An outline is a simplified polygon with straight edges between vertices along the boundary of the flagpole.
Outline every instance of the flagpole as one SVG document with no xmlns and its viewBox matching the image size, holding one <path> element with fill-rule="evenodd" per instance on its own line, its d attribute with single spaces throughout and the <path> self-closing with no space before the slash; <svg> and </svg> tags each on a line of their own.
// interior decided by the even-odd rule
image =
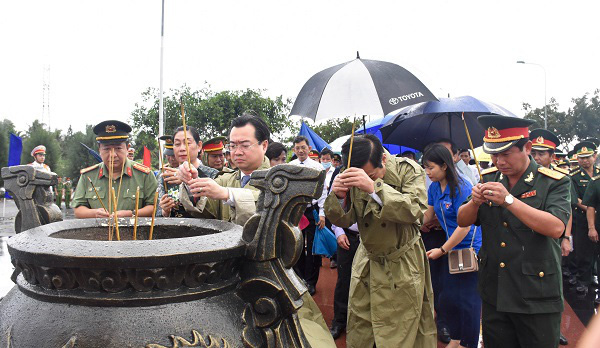
<svg viewBox="0 0 600 348">
<path fill-rule="evenodd" d="M 162 0 L 162 4 L 161 27 L 161 37 L 160 60 L 160 77 L 159 100 L 159 131 L 158 138 L 164 134 L 164 118 L 163 111 L 164 113 L 163 104 L 163 52 L 164 30 L 164 0 Z"/>
</svg>

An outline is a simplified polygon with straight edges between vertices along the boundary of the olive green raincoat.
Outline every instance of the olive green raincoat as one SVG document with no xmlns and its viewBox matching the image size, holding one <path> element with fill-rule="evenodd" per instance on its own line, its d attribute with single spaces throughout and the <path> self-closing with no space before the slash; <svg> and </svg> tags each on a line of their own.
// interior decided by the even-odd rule
<svg viewBox="0 0 600 348">
<path fill-rule="evenodd" d="M 332 192 L 325 201 L 325 214 L 335 226 L 347 227 L 357 222 L 361 241 L 354 259 L 350 286 L 347 329 L 347 346 L 353 348 L 376 347 L 403 347 L 407 348 L 436 347 L 436 329 L 434 321 L 433 294 L 428 262 L 419 229 L 427 205 L 423 170 L 416 162 L 403 158 L 395 158 L 387 154 L 385 178 L 375 180 L 375 192 L 382 201 L 382 206 L 366 193 L 356 188 L 350 190 L 351 207 L 345 212 L 338 198 Z"/>
</svg>

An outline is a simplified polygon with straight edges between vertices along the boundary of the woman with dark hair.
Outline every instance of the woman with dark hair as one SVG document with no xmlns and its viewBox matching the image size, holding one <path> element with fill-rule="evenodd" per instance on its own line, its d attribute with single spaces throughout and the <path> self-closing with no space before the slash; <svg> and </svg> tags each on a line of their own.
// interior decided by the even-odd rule
<svg viewBox="0 0 600 348">
<path fill-rule="evenodd" d="M 481 300 L 477 292 L 477 272 L 450 274 L 448 267 L 447 252 L 453 249 L 462 249 L 472 247 L 478 252 L 481 245 L 481 237 L 480 228 L 473 225 L 469 227 L 458 227 L 457 222 L 458 209 L 471 193 L 472 185 L 460 177 L 457 172 L 451 155 L 447 148 L 439 144 L 434 144 L 423 154 L 423 162 L 426 174 L 432 182 L 428 191 L 428 208 L 424 216 L 424 223 L 431 221 L 435 214 L 446 234 L 447 240 L 441 247 L 432 249 L 427 252 L 428 258 L 433 259 L 443 258 L 444 270 L 442 275 L 444 286 L 439 296 L 440 315 L 444 316 L 449 327 L 451 342 L 446 346 L 452 348 L 460 347 L 477 348 L 479 340 L 481 308 Z"/>
<path fill-rule="evenodd" d="M 270 161 L 270 166 L 272 167 L 278 164 L 282 164 L 286 162 L 287 151 L 283 144 L 277 142 L 273 142 L 268 145 L 265 155 Z"/>
<path fill-rule="evenodd" d="M 174 155 L 179 163 L 185 163 L 188 159 L 188 148 L 189 150 L 189 156 L 192 166 L 198 169 L 199 177 L 208 177 L 213 178 L 218 174 L 217 170 L 204 165 L 198 158 L 202 148 L 202 142 L 196 128 L 187 125 L 187 131 L 186 133 L 181 125 L 174 131 L 173 140 L 173 147 Z M 165 168 L 164 174 L 159 177 L 158 187 L 160 200 L 157 212 L 157 216 L 172 217 L 191 217 L 191 215 L 185 211 L 178 198 L 179 194 L 179 185 L 182 180 L 172 183 L 167 179 L 167 192 L 165 192 L 165 186 L 162 181 L 167 177 L 177 177 L 177 168 L 171 169 Z M 186 148 L 186 137 L 188 143 Z"/>
</svg>

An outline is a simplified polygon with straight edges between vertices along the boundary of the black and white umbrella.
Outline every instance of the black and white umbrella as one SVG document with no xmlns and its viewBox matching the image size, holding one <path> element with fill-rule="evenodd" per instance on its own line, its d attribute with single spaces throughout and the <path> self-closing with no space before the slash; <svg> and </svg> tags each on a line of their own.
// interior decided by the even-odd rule
<svg viewBox="0 0 600 348">
<path fill-rule="evenodd" d="M 319 121 L 329 118 L 366 115 L 383 116 L 393 111 L 406 106 L 422 102 L 436 100 L 436 98 L 422 82 L 407 70 L 397 64 L 381 61 L 361 59 L 357 51 L 357 59 L 328 68 L 316 74 L 309 79 L 302 88 L 295 101 L 289 116 L 300 116 Z"/>
</svg>

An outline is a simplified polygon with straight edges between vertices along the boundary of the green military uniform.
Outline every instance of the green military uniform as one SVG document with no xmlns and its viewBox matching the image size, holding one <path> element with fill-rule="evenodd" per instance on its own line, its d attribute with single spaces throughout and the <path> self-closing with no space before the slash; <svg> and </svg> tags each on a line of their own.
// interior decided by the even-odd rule
<svg viewBox="0 0 600 348">
<path fill-rule="evenodd" d="M 56 188 L 55 202 L 57 206 L 61 209 L 62 203 L 63 185 L 62 181 L 59 181 L 57 184 L 55 190 Z"/>
<path fill-rule="evenodd" d="M 586 211 L 583 210 L 576 205 L 577 201 L 573 202 L 574 218 L 574 232 L 577 270 L 576 279 L 577 291 L 581 293 L 587 292 L 587 286 L 591 283 L 592 277 L 593 258 L 595 253 L 596 244 L 589 239 L 588 234 L 588 224 L 586 215 Z M 592 174 L 591 176 L 581 167 L 571 173 L 572 186 L 577 198 L 583 200 L 588 187 L 592 182 L 592 177 L 600 175 L 600 169 L 594 165 L 592 169 Z M 574 151 L 578 157 L 587 157 L 591 156 L 595 153 L 596 147 L 593 143 L 585 141 L 575 145 Z"/>
<path fill-rule="evenodd" d="M 485 348 L 506 347 L 557 347 L 559 342 L 561 313 L 563 308 L 561 261 L 561 250 L 557 240 L 535 232 L 513 215 L 508 208 L 488 202 L 479 206 L 476 224 L 482 226 L 482 246 L 480 251 L 479 290 L 482 300 L 482 323 Z M 519 180 L 510 189 L 509 180 L 495 167 L 483 171 L 483 182 L 500 182 L 513 197 L 536 209 L 547 212 L 558 218 L 566 226 L 571 213 L 569 180 L 566 175 L 538 165 L 529 155 L 529 165 Z M 501 116 L 486 116 L 477 118 L 486 131 L 483 148 L 486 153 L 497 154 L 508 150 L 518 142 L 529 137 L 528 127 L 532 122 L 527 120 Z"/>
<path fill-rule="evenodd" d="M 188 212 L 196 217 L 209 218 L 235 222 L 242 225 L 253 215 L 256 209 L 255 205 L 259 195 L 260 190 L 250 185 L 245 185 L 243 190 L 234 190 L 242 187 L 241 182 L 241 173 L 239 169 L 234 171 L 220 172 L 215 179 L 216 183 L 223 187 L 232 188 L 231 192 L 234 196 L 236 207 L 234 208 L 227 205 L 220 200 L 202 198 L 192 205 L 193 198 L 191 198 L 183 183 L 180 191 L 180 200 Z M 262 163 L 257 170 L 264 170 L 270 168 L 270 163 L 267 157 L 264 157 Z"/>
<path fill-rule="evenodd" d="M 194 203 L 183 183 L 181 185 L 179 198 L 188 213 L 195 217 L 209 218 L 230 221 L 242 225 L 256 212 L 256 203 L 261 190 L 248 184 L 246 184 L 242 190 L 241 179 L 241 174 L 239 169 L 232 171 L 220 172 L 215 180 L 220 186 L 230 188 L 236 204 L 235 208 L 226 205 L 223 201 L 211 199 L 201 199 Z M 298 317 L 304 333 L 311 346 L 315 348 L 328 347 L 335 347 L 335 343 L 323 318 L 322 314 L 312 296 L 305 292 L 302 296 L 303 305 L 298 311 Z M 265 170 L 270 169 L 270 163 L 268 158 L 264 156 L 262 164 L 256 170 Z"/>
<path fill-rule="evenodd" d="M 347 343 L 350 348 L 376 347 L 436 347 L 436 331 L 433 306 L 433 293 L 428 262 L 419 229 L 427 205 L 423 169 L 416 163 L 406 158 L 396 158 L 387 154 L 386 171 L 384 177 L 375 181 L 375 192 L 381 201 L 382 206 L 368 194 L 354 187 L 349 190 L 351 205 L 346 212 L 333 192 L 325 200 L 325 213 L 332 224 L 346 228 L 357 222 L 361 241 L 353 261 L 349 298 L 347 326 Z"/>
<path fill-rule="evenodd" d="M 224 143 L 227 139 L 226 137 L 221 136 L 212 138 L 203 143 L 202 150 L 203 150 L 202 161 L 204 165 L 209 166 L 209 161 L 208 157 L 212 154 L 222 154 L 224 157 Z M 223 156 L 223 168 L 214 168 L 222 171 L 225 167 L 225 160 Z"/>
<path fill-rule="evenodd" d="M 119 178 L 112 181 L 112 186 L 118 199 L 117 206 L 117 210 L 135 210 L 135 199 L 137 186 L 140 188 L 139 203 L 139 208 L 154 204 L 154 194 L 157 189 L 157 181 L 152 172 L 149 168 L 130 160 L 127 160 L 124 170 L 120 193 L 119 192 Z M 84 206 L 93 209 L 102 208 L 100 198 L 108 210 L 109 205 L 108 201 L 109 175 L 108 169 L 103 162 L 81 170 L 81 175 L 76 188 L 73 203 L 74 208 Z M 97 194 L 87 178 L 90 178 L 99 194 Z"/>
<path fill-rule="evenodd" d="M 109 203 L 109 189 L 112 183 L 117 199 L 117 205 L 116 210 L 128 210 L 135 211 L 135 200 L 137 187 L 140 187 L 139 202 L 139 208 L 154 204 L 154 195 L 157 189 L 157 181 L 150 168 L 143 165 L 127 159 L 122 169 L 123 175 L 114 180 L 110 180 L 108 168 L 103 162 L 81 170 L 81 175 L 76 188 L 73 200 L 74 208 L 82 206 L 92 209 L 103 208 L 102 203 L 106 209 L 113 205 Z M 98 123 L 93 129 L 98 143 L 107 144 L 114 144 L 127 143 L 132 128 L 123 122 L 113 120 Z M 109 210 L 114 211 L 114 206 Z M 91 180 L 94 186 L 90 185 Z"/>
<path fill-rule="evenodd" d="M 600 210 L 600 174 L 592 178 L 592 181 L 589 185 L 584 196 L 582 204 L 590 207 L 594 207 L 596 211 L 595 225 L 597 231 L 600 230 L 600 220 L 599 216 Z M 588 252 L 588 257 L 587 259 L 589 263 L 588 268 L 584 269 L 586 273 L 580 275 L 582 279 L 589 279 L 591 282 L 592 276 L 592 272 L 594 265 L 596 270 L 600 264 L 600 244 L 597 242 L 592 242 L 588 237 L 588 248 L 583 249 Z"/>
<path fill-rule="evenodd" d="M 70 208 L 70 204 L 72 192 L 72 183 L 70 179 L 69 179 L 65 181 L 64 186 L 65 196 L 64 198 L 66 210 Z"/>
</svg>

